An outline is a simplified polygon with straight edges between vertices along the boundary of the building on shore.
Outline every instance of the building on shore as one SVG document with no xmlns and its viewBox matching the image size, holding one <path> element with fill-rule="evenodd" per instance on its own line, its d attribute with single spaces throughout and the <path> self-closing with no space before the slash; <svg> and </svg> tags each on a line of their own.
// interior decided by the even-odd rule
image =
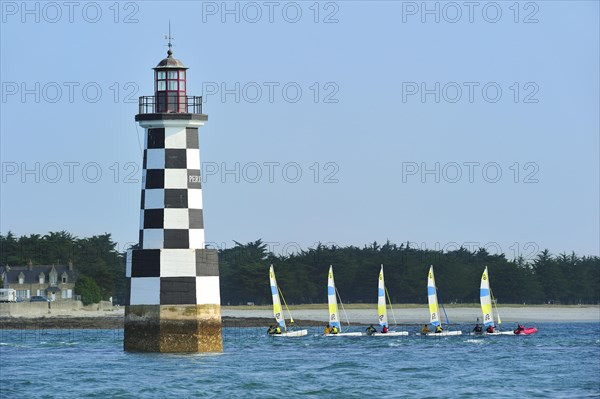
<svg viewBox="0 0 600 399">
<path fill-rule="evenodd" d="M 74 295 L 74 290 L 77 274 L 73 269 L 73 265 L 71 261 L 66 265 L 34 265 L 30 262 L 27 266 L 6 266 L 0 267 L 0 278 L 3 282 L 3 288 L 15 289 L 17 294 L 17 300 L 22 301 L 27 301 L 33 296 L 43 296 L 53 301 L 73 299 Z"/>
</svg>

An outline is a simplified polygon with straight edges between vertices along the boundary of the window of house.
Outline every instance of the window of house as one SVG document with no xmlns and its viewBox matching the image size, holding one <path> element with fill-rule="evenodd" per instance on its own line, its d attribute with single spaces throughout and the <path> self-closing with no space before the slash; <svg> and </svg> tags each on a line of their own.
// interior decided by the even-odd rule
<svg viewBox="0 0 600 399">
<path fill-rule="evenodd" d="M 67 278 L 68 277 L 64 276 L 62 278 L 62 283 L 67 283 Z"/>
<path fill-rule="evenodd" d="M 45 282 L 45 276 L 41 274 L 39 277 L 39 284 L 44 284 Z"/>
<path fill-rule="evenodd" d="M 55 274 L 50 274 L 50 285 L 55 286 L 57 283 L 57 275 Z"/>
<path fill-rule="evenodd" d="M 30 290 L 16 290 L 17 296 L 18 298 L 27 299 L 30 297 Z"/>
<path fill-rule="evenodd" d="M 18 278 L 19 284 L 24 284 L 24 275 L 20 274 Z"/>
</svg>

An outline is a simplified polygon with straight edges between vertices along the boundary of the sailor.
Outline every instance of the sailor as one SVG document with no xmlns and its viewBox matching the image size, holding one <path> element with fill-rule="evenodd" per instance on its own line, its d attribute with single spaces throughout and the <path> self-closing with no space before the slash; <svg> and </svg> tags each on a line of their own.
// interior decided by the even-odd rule
<svg viewBox="0 0 600 399">
<path fill-rule="evenodd" d="M 325 328 L 323 332 L 324 335 L 330 334 L 332 330 L 331 326 L 328 324 Z"/>
<path fill-rule="evenodd" d="M 441 325 L 437 325 L 439 326 L 436 326 L 435 333 L 442 333 L 443 329 L 442 329 Z"/>
<path fill-rule="evenodd" d="M 376 330 L 373 325 L 372 323 L 369 327 L 367 327 L 366 331 L 368 335 L 374 335 L 372 334 L 376 332 Z"/>
<path fill-rule="evenodd" d="M 384 334 L 388 332 L 389 330 L 387 325 L 384 325 L 381 332 L 382 333 Z"/>
<path fill-rule="evenodd" d="M 280 326 L 278 324 L 275 329 L 275 334 L 280 334 L 282 333 L 281 330 Z"/>
<path fill-rule="evenodd" d="M 422 329 L 421 328 L 421 333 L 424 334 L 432 332 L 429 330 L 427 325 L 424 325 Z"/>
<path fill-rule="evenodd" d="M 494 327 L 491 325 L 490 325 L 486 328 L 486 332 L 489 333 L 494 333 Z"/>
<path fill-rule="evenodd" d="M 275 333 L 275 327 L 272 325 L 270 325 L 268 329 L 267 334 L 271 335 Z"/>
<path fill-rule="evenodd" d="M 477 323 L 474 328 L 473 331 L 473 332 L 480 333 L 482 332 L 482 327 Z"/>
<path fill-rule="evenodd" d="M 338 332 L 339 332 L 337 327 L 335 326 L 334 325 L 331 329 L 330 335 L 331 334 L 338 334 Z"/>
<path fill-rule="evenodd" d="M 524 332 L 524 327 L 521 325 L 517 323 L 518 325 L 518 327 L 514 330 L 514 334 L 520 334 L 523 330 Z"/>
</svg>

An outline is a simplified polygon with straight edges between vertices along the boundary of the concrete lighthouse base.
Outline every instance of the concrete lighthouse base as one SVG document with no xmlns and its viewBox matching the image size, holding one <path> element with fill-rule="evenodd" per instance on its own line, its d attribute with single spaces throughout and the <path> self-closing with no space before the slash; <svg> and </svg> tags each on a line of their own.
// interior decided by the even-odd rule
<svg viewBox="0 0 600 399">
<path fill-rule="evenodd" d="M 220 305 L 131 305 L 126 307 L 124 329 L 124 350 L 132 352 L 154 352 L 173 353 L 196 352 L 222 352 L 221 318 Z"/>
</svg>

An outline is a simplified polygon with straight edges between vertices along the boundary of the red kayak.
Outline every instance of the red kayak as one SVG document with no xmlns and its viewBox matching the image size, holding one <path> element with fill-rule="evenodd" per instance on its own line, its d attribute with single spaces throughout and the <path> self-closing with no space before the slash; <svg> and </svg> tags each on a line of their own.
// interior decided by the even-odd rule
<svg viewBox="0 0 600 399">
<path fill-rule="evenodd" d="M 520 329 L 518 328 L 514 330 L 514 334 L 517 335 L 530 335 L 535 333 L 538 331 L 536 327 L 526 327 L 528 328 L 524 328 Z"/>
</svg>

